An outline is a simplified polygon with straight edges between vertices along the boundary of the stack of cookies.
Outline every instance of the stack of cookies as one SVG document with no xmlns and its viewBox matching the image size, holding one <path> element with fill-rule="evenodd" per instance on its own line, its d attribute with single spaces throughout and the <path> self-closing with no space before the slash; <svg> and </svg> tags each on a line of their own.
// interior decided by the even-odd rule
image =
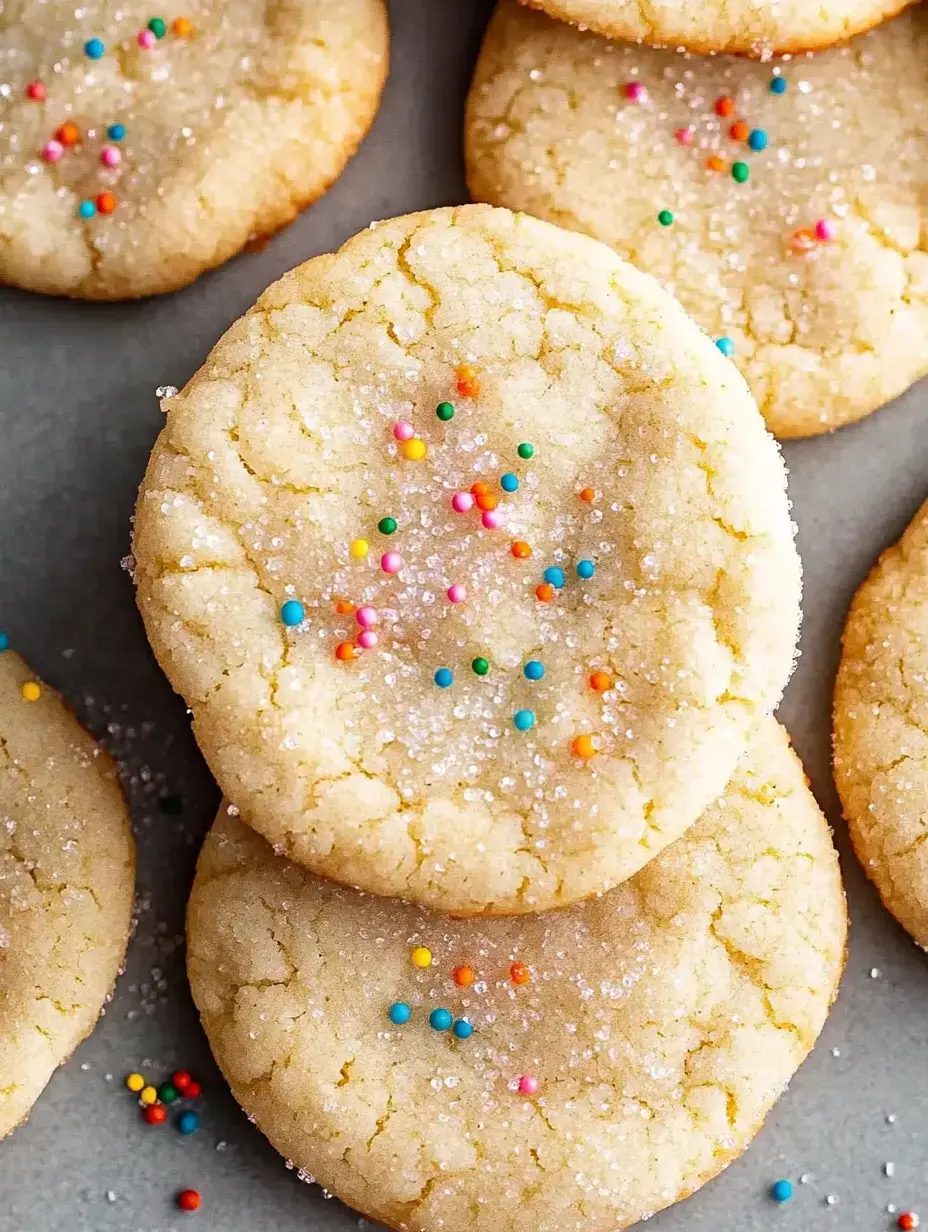
<svg viewBox="0 0 928 1232">
<path fill-rule="evenodd" d="M 741 374 L 663 288 L 596 240 L 499 208 L 466 205 L 384 222 L 285 276 L 227 333 L 186 388 L 171 398 L 138 500 L 134 548 L 138 600 L 155 654 L 190 708 L 199 744 L 228 801 L 205 844 L 189 909 L 189 977 L 209 1040 L 237 1098 L 283 1156 L 362 1212 L 393 1227 L 428 1232 L 548 1232 L 623 1227 L 691 1193 L 743 1150 L 820 1031 L 844 964 L 845 899 L 828 829 L 773 712 L 792 666 L 799 620 L 800 577 L 781 459 Z"/>
</svg>

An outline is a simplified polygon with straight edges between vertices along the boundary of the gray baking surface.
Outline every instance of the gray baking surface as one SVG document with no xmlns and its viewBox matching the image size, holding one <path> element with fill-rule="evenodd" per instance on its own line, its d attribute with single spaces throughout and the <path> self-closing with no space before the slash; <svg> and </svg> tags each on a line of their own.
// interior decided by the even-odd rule
<svg viewBox="0 0 928 1232">
<path fill-rule="evenodd" d="M 139 927 L 114 1001 L 93 1036 L 52 1080 L 28 1123 L 0 1146 L 0 1232 L 165 1232 L 181 1228 L 226 1232 L 338 1230 L 358 1227 L 358 1216 L 298 1180 L 238 1109 L 212 1063 L 185 985 L 182 938 L 184 906 L 201 837 L 212 819 L 219 796 L 193 743 L 183 704 L 172 694 L 147 647 L 127 574 L 122 569 L 136 489 L 161 421 L 154 389 L 187 381 L 223 330 L 281 273 L 314 254 L 332 249 L 374 219 L 466 199 L 460 152 L 463 99 L 489 5 L 485 0 L 394 0 L 392 76 L 373 133 L 332 192 L 259 253 L 241 257 L 179 294 L 135 304 L 89 305 L 0 292 L 0 622 L 38 673 L 57 686 L 128 767 L 139 848 Z M 649 1224 L 661 1232 L 876 1231 L 896 1226 L 891 1207 L 928 1211 L 928 1067 L 925 1063 L 928 963 L 883 909 L 850 853 L 829 773 L 829 708 L 841 627 L 851 595 L 882 548 L 895 540 L 928 492 L 928 383 L 853 428 L 785 448 L 806 576 L 802 656 L 781 711 L 819 796 L 833 823 L 844 864 L 852 921 L 849 963 L 839 1000 L 819 1044 L 747 1154 L 695 1196 Z M 184 1139 L 172 1127 L 146 1127 L 121 1079 L 136 1067 L 161 1078 L 180 1066 L 196 1071 L 206 1084 L 200 1132 Z M 794 1200 L 778 1208 L 766 1196 L 769 1183 L 783 1175 L 796 1183 Z M 200 1189 L 201 1212 L 184 1216 L 172 1204 L 177 1189 Z M 165 791 L 184 797 L 181 816 L 165 815 L 156 802 Z"/>
</svg>

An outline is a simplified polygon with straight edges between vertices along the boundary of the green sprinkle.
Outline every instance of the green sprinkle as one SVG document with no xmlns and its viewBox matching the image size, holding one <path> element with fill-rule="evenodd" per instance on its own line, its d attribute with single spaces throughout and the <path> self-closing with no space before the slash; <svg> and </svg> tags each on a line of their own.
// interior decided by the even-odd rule
<svg viewBox="0 0 928 1232">
<path fill-rule="evenodd" d="M 178 1097 L 178 1092 L 172 1083 L 164 1083 L 158 1089 L 158 1096 L 162 1103 L 166 1104 L 170 1104 L 177 1101 Z"/>
<path fill-rule="evenodd" d="M 490 669 L 490 665 L 487 659 L 482 657 L 478 657 L 473 660 L 471 665 L 473 672 L 479 676 L 483 676 L 487 675 Z"/>
<path fill-rule="evenodd" d="M 166 32 L 166 22 L 160 17 L 153 17 L 147 24 L 150 31 L 159 39 L 163 38 Z"/>
<path fill-rule="evenodd" d="M 532 458 L 534 454 L 534 447 L 529 443 L 524 442 L 519 444 L 517 451 L 520 458 L 527 460 Z"/>
<path fill-rule="evenodd" d="M 666 227 L 672 224 L 674 220 L 674 214 L 668 210 L 664 209 L 658 213 L 657 220 L 661 226 Z"/>
<path fill-rule="evenodd" d="M 737 161 L 732 164 L 731 171 L 732 178 L 739 183 L 743 183 L 747 181 L 750 173 L 749 167 L 745 162 Z"/>
<path fill-rule="evenodd" d="M 446 401 L 439 403 L 436 409 L 436 414 L 439 420 L 446 422 L 450 421 L 454 416 L 454 408 L 452 404 Z"/>
<path fill-rule="evenodd" d="M 397 523 L 395 519 L 391 517 L 385 517 L 378 522 L 378 530 L 385 535 L 391 535 L 397 530 Z"/>
</svg>

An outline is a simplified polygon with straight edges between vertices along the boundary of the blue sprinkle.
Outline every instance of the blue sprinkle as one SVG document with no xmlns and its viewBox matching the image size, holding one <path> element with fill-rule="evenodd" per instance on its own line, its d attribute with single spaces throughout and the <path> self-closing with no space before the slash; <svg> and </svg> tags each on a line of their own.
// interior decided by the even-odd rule
<svg viewBox="0 0 928 1232">
<path fill-rule="evenodd" d="M 536 681 L 542 679 L 545 673 L 545 669 L 542 663 L 536 660 L 530 660 L 524 665 L 523 672 L 527 680 Z"/>
<path fill-rule="evenodd" d="M 436 670 L 433 678 L 436 685 L 440 688 L 444 689 L 450 687 L 453 682 L 453 673 L 449 668 L 443 667 Z"/>
<path fill-rule="evenodd" d="M 78 207 L 78 214 L 83 219 L 91 219 L 96 215 L 97 209 L 95 203 L 89 200 L 83 200 Z"/>
<path fill-rule="evenodd" d="M 431 1028 L 437 1031 L 446 1031 L 452 1026 L 452 1015 L 449 1010 L 442 1008 L 436 1008 L 430 1013 L 429 1020 L 429 1024 Z"/>
<path fill-rule="evenodd" d="M 105 46 L 101 38 L 93 37 L 84 44 L 84 53 L 88 58 L 96 60 L 101 58 L 104 54 L 105 50 Z"/>
<path fill-rule="evenodd" d="M 466 1019 L 460 1019 L 454 1022 L 453 1033 L 457 1039 L 467 1039 L 473 1034 L 473 1027 Z"/>
<path fill-rule="evenodd" d="M 532 711 L 523 709 L 516 712 L 513 717 L 513 722 L 516 729 L 520 731 L 528 731 L 535 725 L 535 716 Z"/>
<path fill-rule="evenodd" d="M 557 589 L 563 588 L 565 582 L 565 577 L 564 572 L 560 567 L 552 566 L 544 570 L 543 577 L 545 581 Z"/>
<path fill-rule="evenodd" d="M 779 1179 L 771 1187 L 770 1194 L 773 1200 L 779 1203 L 785 1202 L 791 1199 L 793 1195 L 793 1185 L 788 1179 Z"/>
<path fill-rule="evenodd" d="M 772 77 L 769 86 L 770 91 L 776 95 L 781 95 L 785 93 L 788 87 L 788 82 L 784 77 L 777 75 Z"/>
<path fill-rule="evenodd" d="M 124 139 L 126 132 L 125 126 L 121 123 L 114 123 L 108 127 L 107 132 L 109 139 L 115 141 L 120 141 Z"/>
<path fill-rule="evenodd" d="M 280 617 L 283 624 L 289 627 L 297 626 L 303 621 L 305 614 L 304 607 L 299 601 L 293 600 L 288 600 L 282 606 L 280 610 Z"/>
<path fill-rule="evenodd" d="M 391 1022 L 396 1025 L 403 1025 L 408 1022 L 411 1016 L 411 1010 L 407 1003 L 400 1002 L 396 1002 L 389 1007 L 388 1014 Z"/>
<path fill-rule="evenodd" d="M 593 562 L 589 560 L 580 560 L 576 566 L 577 576 L 583 580 L 588 580 L 593 577 L 595 570 L 595 566 Z"/>
<path fill-rule="evenodd" d="M 188 1135 L 196 1132 L 199 1127 L 199 1121 L 198 1114 L 192 1110 L 184 1110 L 177 1119 L 177 1128 L 180 1133 L 184 1135 Z"/>
<path fill-rule="evenodd" d="M 715 344 L 722 355 L 729 358 L 734 354 L 734 344 L 730 338 L 724 336 L 717 339 Z"/>
<path fill-rule="evenodd" d="M 754 129 L 749 134 L 747 143 L 752 150 L 758 152 L 765 150 L 768 144 L 768 137 L 766 131 L 762 129 Z"/>
<path fill-rule="evenodd" d="M 0 631 L 0 652 L 8 650 L 10 645 L 10 635 L 5 631 Z"/>
<path fill-rule="evenodd" d="M 500 484 L 504 491 L 509 492 L 515 492 L 519 487 L 519 481 L 516 475 L 511 473 L 506 473 L 501 477 Z"/>
</svg>

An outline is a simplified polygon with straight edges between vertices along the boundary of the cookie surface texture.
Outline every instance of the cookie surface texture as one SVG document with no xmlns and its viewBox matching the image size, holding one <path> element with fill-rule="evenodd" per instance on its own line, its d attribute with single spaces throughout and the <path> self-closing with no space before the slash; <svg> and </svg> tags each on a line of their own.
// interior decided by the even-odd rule
<svg viewBox="0 0 928 1232">
<path fill-rule="evenodd" d="M 138 598 L 154 652 L 193 712 L 196 737 L 215 775 L 244 818 L 293 859 L 339 881 L 463 914 L 538 910 L 584 897 L 624 880 L 686 828 L 724 787 L 760 715 L 774 705 L 791 666 L 800 586 L 779 456 L 738 373 L 655 284 L 594 241 L 503 210 L 472 206 L 394 219 L 288 274 L 231 329 L 187 388 L 172 400 L 139 495 L 135 545 Z"/>
<path fill-rule="evenodd" d="M 846 926 L 843 893 L 829 832 L 781 728 L 766 719 L 723 798 L 677 843 L 613 893 L 563 911 L 511 919 L 452 921 L 401 902 L 370 898 L 322 881 L 281 858 L 236 819 L 220 814 L 201 856 L 188 915 L 188 960 L 192 989 L 214 1052 L 239 1102 L 280 1152 L 349 1204 L 379 1221 L 415 1232 L 569 1232 L 574 1229 L 621 1228 L 692 1192 L 742 1152 L 821 1030 L 842 969 Z M 473 1028 L 433 1029 L 429 1020 L 438 1008 Z M 390 1007 L 408 1006 L 408 1022 L 393 1026 Z"/>
<path fill-rule="evenodd" d="M 814 435 L 858 419 L 894 398 L 928 370 L 928 10 L 921 6 L 845 46 L 819 54 L 761 63 L 741 58 L 695 56 L 608 41 L 505 2 L 488 28 L 468 104 L 466 143 L 469 185 L 474 198 L 529 213 L 598 238 L 656 278 L 676 296 L 746 376 L 771 431 L 782 437 Z"/>
<path fill-rule="evenodd" d="M 221 5 L 198 0 L 164 9 L 160 18 L 136 1 L 93 0 L 77 9 L 61 0 L 24 0 L 6 23 L 0 55 L 0 243 L 0 281 L 41 292 L 96 299 L 130 298 L 174 290 L 285 225 L 335 181 L 374 117 L 386 72 L 388 35 L 384 0 L 225 0 Z"/>
<path fill-rule="evenodd" d="M 826 48 L 847 40 L 897 13 L 914 0 L 830 0 L 826 3 L 811 4 L 806 0 L 738 0 L 722 5 L 707 5 L 695 0 L 651 0 L 645 5 L 639 0 L 521 0 L 527 4 L 565 22 L 570 22 L 612 38 L 702 53 L 729 52 L 766 59 L 773 52 L 801 52 Z"/>
<path fill-rule="evenodd" d="M 128 813 L 111 763 L 50 688 L 38 682 L 17 654 L 0 652 L 0 1138 L 24 1120 L 52 1074 L 91 1031 L 115 982 L 126 949 L 134 897 L 134 848 Z"/>
<path fill-rule="evenodd" d="M 856 853 L 890 911 L 922 947 L 928 947 L 928 717 L 928 503 L 922 507 L 900 541 L 884 553 L 854 598 L 844 630 L 842 657 L 836 684 L 834 710 L 835 778 Z"/>
</svg>

